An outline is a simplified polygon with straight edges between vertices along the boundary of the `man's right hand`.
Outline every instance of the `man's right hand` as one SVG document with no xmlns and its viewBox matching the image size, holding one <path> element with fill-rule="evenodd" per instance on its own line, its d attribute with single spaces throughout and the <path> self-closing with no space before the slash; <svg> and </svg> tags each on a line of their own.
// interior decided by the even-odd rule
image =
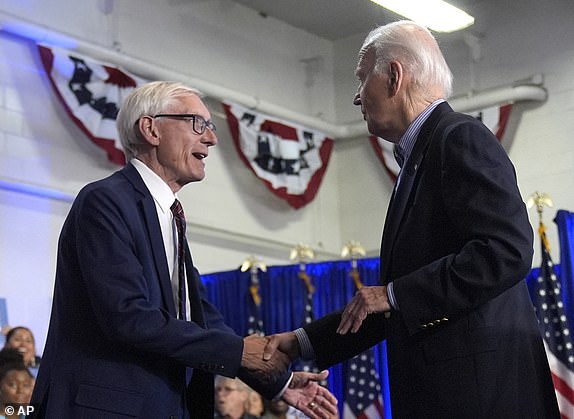
<svg viewBox="0 0 574 419">
<path fill-rule="evenodd" d="M 296 336 L 294 332 L 287 332 L 269 336 L 266 338 L 268 342 L 264 350 L 263 359 L 269 360 L 279 351 L 285 354 L 291 362 L 299 358 L 300 354 L 299 344 Z"/>
<path fill-rule="evenodd" d="M 290 361 L 289 357 L 280 350 L 266 355 L 264 355 L 264 351 L 268 346 L 266 338 L 252 335 L 244 338 L 244 346 L 241 363 L 241 366 L 248 370 L 264 383 L 272 383 L 289 368 Z"/>
</svg>

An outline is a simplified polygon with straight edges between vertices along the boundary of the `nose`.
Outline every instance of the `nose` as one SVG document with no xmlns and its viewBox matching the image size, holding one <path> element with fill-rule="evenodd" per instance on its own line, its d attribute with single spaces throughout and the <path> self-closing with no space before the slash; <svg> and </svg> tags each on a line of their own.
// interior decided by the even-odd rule
<svg viewBox="0 0 574 419">
<path fill-rule="evenodd" d="M 358 91 L 357 91 L 353 99 L 353 104 L 357 106 L 360 106 L 361 104 L 360 92 Z"/>
<path fill-rule="evenodd" d="M 207 127 L 202 137 L 202 142 L 208 146 L 214 146 L 218 143 L 218 139 L 215 133 L 212 129 L 208 128 Z"/>
</svg>

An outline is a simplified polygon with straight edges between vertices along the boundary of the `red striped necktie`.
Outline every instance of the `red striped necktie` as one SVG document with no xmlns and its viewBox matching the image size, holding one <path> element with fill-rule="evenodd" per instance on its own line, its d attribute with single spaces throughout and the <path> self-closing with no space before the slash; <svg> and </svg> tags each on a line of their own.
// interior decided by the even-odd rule
<svg viewBox="0 0 574 419">
<path fill-rule="evenodd" d="M 176 225 L 178 241 L 177 239 L 177 246 L 178 278 L 178 304 L 179 318 L 186 321 L 186 289 L 185 266 L 185 237 L 186 223 L 183 209 L 181 203 L 176 199 L 170 208 L 173 214 Z"/>
</svg>

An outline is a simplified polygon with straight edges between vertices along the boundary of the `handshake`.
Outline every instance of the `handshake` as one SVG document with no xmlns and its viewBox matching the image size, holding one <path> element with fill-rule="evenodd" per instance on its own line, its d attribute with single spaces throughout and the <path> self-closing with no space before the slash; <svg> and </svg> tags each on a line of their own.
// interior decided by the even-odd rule
<svg viewBox="0 0 574 419">
<path fill-rule="evenodd" d="M 268 383 L 274 382 L 283 374 L 288 370 L 290 363 L 300 357 L 298 341 L 293 331 L 266 337 L 261 337 L 256 335 L 252 335 L 244 338 L 244 347 L 241 364 L 245 368 L 258 378 L 261 381 Z"/>
<path fill-rule="evenodd" d="M 248 371 L 260 381 L 267 384 L 276 382 L 288 370 L 290 363 L 300 357 L 300 351 L 298 342 L 294 332 L 287 332 L 266 337 L 261 337 L 254 335 L 244 338 L 244 347 L 241 364 L 243 368 Z M 317 384 L 327 378 L 328 370 L 320 373 L 300 372 L 294 372 L 288 386 L 284 391 L 281 397 L 285 402 L 306 414 L 310 419 L 325 419 L 336 418 L 338 414 L 336 398 L 325 388 Z"/>
</svg>

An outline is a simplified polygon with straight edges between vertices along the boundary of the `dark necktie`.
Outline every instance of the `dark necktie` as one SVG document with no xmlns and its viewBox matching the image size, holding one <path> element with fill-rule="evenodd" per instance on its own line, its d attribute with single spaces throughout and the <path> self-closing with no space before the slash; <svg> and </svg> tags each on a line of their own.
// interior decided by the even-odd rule
<svg viewBox="0 0 574 419">
<path fill-rule="evenodd" d="M 185 237 L 186 223 L 183 209 L 180 202 L 176 199 L 170 208 L 173 214 L 176 225 L 178 239 L 177 243 L 178 283 L 178 304 L 179 318 L 186 321 L 186 289 L 185 266 Z"/>
<path fill-rule="evenodd" d="M 404 163 L 404 157 L 403 152 L 399 145 L 397 144 L 395 144 L 393 148 L 393 153 L 398 165 L 402 168 L 402 167 Z"/>
</svg>

